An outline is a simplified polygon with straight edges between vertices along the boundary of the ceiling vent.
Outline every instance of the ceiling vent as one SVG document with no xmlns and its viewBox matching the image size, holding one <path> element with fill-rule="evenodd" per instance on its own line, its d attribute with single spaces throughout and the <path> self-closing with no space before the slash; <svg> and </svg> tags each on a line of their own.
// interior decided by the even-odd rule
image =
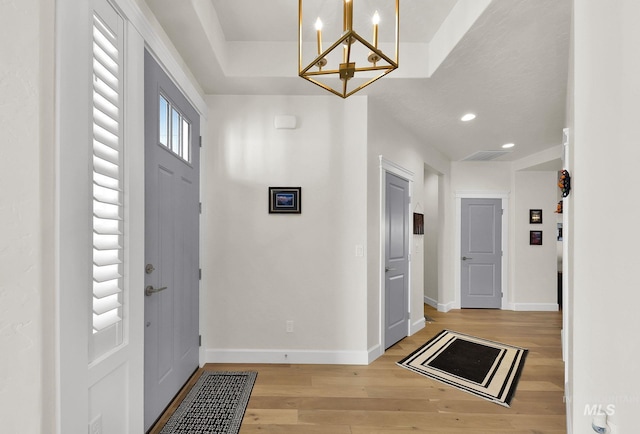
<svg viewBox="0 0 640 434">
<path fill-rule="evenodd" d="M 460 161 L 488 161 L 496 159 L 502 156 L 511 152 L 512 151 L 498 150 L 491 150 L 487 151 L 479 151 L 470 155 Z"/>
</svg>

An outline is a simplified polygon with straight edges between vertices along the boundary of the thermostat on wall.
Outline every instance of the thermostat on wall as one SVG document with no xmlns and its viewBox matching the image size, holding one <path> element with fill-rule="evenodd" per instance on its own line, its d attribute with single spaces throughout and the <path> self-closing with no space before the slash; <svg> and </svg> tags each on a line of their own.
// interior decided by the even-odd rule
<svg viewBox="0 0 640 434">
<path fill-rule="evenodd" d="M 276 115 L 274 121 L 274 125 L 276 129 L 296 129 L 296 117 L 293 115 Z"/>
</svg>

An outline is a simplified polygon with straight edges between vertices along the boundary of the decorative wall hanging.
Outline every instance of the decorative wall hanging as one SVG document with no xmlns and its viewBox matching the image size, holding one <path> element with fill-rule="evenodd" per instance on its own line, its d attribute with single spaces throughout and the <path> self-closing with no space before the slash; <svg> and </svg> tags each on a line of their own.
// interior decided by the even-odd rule
<svg viewBox="0 0 640 434">
<path fill-rule="evenodd" d="M 413 222 L 413 233 L 416 234 L 423 235 L 424 233 L 424 215 L 420 213 L 414 213 L 413 216 L 414 221 Z"/>
<path fill-rule="evenodd" d="M 561 214 L 563 213 L 563 202 L 564 201 L 560 200 L 557 205 L 556 213 Z"/>
<path fill-rule="evenodd" d="M 558 187 L 561 189 L 563 197 L 567 197 L 569 195 L 571 188 L 571 178 L 569 172 L 566 170 L 562 170 L 560 173 L 560 179 L 559 177 Z"/>
<path fill-rule="evenodd" d="M 301 214 L 301 187 L 269 187 L 269 213 L 296 214 Z"/>
<path fill-rule="evenodd" d="M 530 209 L 529 212 L 529 223 L 532 224 L 541 224 L 543 223 L 542 216 L 542 209 Z"/>
<path fill-rule="evenodd" d="M 542 245 L 542 231 L 530 231 L 530 245 Z"/>
</svg>

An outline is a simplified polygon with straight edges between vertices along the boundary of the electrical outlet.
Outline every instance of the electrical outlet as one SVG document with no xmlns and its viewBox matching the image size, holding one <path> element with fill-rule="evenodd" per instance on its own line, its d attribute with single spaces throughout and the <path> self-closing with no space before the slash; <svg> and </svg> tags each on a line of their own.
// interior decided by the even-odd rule
<svg viewBox="0 0 640 434">
<path fill-rule="evenodd" d="M 101 415 L 98 415 L 90 422 L 89 427 L 89 434 L 102 434 L 102 422 Z"/>
<path fill-rule="evenodd" d="M 286 332 L 289 333 L 293 333 L 294 329 L 294 321 L 292 320 L 287 320 L 286 323 Z"/>
</svg>

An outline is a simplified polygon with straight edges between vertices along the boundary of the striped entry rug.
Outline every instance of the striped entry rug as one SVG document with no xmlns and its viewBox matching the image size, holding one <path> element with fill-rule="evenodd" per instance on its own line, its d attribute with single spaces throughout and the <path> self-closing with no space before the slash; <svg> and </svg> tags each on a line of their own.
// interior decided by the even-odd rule
<svg viewBox="0 0 640 434">
<path fill-rule="evenodd" d="M 519 378 L 522 371 L 528 350 L 521 348 L 479 338 L 448 330 L 444 330 L 398 363 L 402 367 L 496 403 L 508 407 L 514 395 Z"/>
<path fill-rule="evenodd" d="M 243 417 L 257 376 L 257 372 L 242 372 L 204 371 L 196 383 L 163 428 L 160 434 L 235 434 L 239 432 Z"/>
</svg>

